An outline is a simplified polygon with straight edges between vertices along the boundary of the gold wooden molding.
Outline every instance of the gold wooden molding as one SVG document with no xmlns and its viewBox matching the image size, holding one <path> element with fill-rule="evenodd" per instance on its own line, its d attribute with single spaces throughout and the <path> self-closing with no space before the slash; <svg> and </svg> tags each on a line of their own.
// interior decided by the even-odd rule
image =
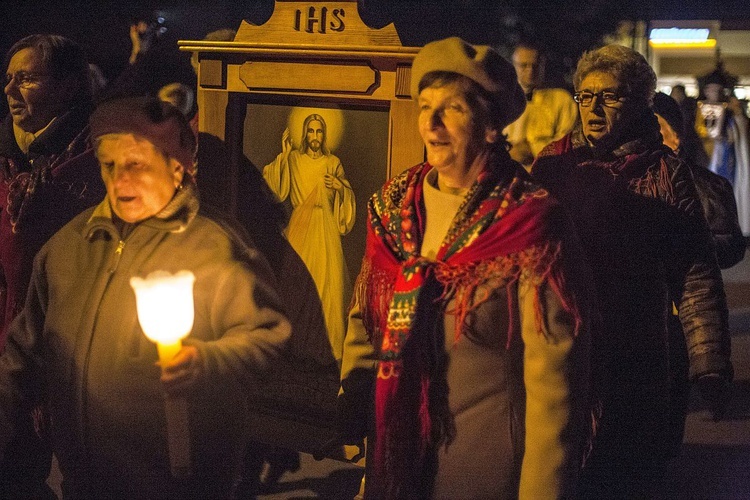
<svg viewBox="0 0 750 500">
<path fill-rule="evenodd" d="M 411 64 L 420 47 L 387 47 L 364 45 L 357 45 L 341 47 L 321 47 L 317 45 L 286 43 L 250 43 L 180 40 L 178 43 L 180 50 L 204 53 L 236 53 L 248 56 L 266 56 L 303 58 L 307 59 L 324 58 L 328 59 L 385 58 Z"/>
<path fill-rule="evenodd" d="M 380 81 L 379 72 L 367 64 L 360 62 L 349 64 L 317 62 L 318 63 L 297 62 L 262 61 L 249 61 L 242 64 L 239 69 L 239 78 L 247 86 L 248 90 L 273 90 L 307 92 L 330 92 L 340 94 L 371 94 L 378 86 Z"/>
<path fill-rule="evenodd" d="M 375 31 L 368 27 L 360 18 L 356 1 L 335 1 L 331 2 L 315 0 L 304 2 L 277 1 L 273 14 L 267 22 L 259 26 L 245 21 L 241 23 L 234 42 L 251 42 L 284 43 L 295 42 L 312 44 L 316 46 L 332 45 L 337 46 L 360 44 L 364 40 L 375 46 L 401 46 L 401 42 L 393 23 Z"/>
<path fill-rule="evenodd" d="M 223 87 L 225 84 L 224 80 L 223 65 L 222 60 L 203 59 L 200 64 L 200 85 L 206 87 Z"/>
</svg>

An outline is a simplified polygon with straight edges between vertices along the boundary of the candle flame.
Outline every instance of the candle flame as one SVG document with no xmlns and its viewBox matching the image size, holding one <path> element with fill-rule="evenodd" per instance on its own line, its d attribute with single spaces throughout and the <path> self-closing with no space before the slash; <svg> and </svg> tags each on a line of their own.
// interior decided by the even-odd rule
<svg viewBox="0 0 750 500">
<path fill-rule="evenodd" d="M 149 274 L 146 278 L 132 277 L 130 283 L 135 292 L 138 319 L 142 329 L 147 338 L 161 344 L 175 344 L 188 335 L 193 328 L 194 316 L 193 285 L 196 279 L 192 272 L 182 270 L 173 275 L 165 271 L 155 271 Z"/>
</svg>

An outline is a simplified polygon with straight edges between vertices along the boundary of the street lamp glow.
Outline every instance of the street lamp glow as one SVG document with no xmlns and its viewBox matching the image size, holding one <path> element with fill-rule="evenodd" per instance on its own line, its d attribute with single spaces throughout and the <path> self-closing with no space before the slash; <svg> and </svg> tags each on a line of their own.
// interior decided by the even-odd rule
<svg viewBox="0 0 750 500">
<path fill-rule="evenodd" d="M 716 44 L 716 39 L 709 38 L 711 31 L 707 28 L 681 28 L 673 27 L 671 28 L 655 28 L 651 30 L 649 37 L 649 43 L 652 47 L 667 48 L 703 48 L 714 47 Z"/>
</svg>

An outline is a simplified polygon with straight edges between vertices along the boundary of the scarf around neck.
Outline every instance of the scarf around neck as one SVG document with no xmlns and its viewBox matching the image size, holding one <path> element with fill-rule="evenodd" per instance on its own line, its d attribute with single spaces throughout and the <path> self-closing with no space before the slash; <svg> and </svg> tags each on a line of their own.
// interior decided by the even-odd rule
<svg viewBox="0 0 750 500">
<path fill-rule="evenodd" d="M 0 155 L 0 180 L 8 184 L 7 209 L 13 233 L 17 233 L 36 223 L 36 205 L 50 201 L 46 199 L 49 189 L 70 189 L 70 186 L 54 186 L 58 170 L 72 159 L 85 154 L 93 154 L 89 138 L 88 115 L 89 111 L 87 107 L 75 108 L 53 120 L 29 145 L 28 153 L 24 154 L 15 142 L 11 124 L 6 132 L 10 135 L 3 140 L 12 144 L 2 144 L 3 151 Z"/>
<path fill-rule="evenodd" d="M 449 418 L 430 390 L 436 376 L 438 335 L 442 335 L 443 314 L 455 315 L 457 343 L 466 328 L 465 320 L 471 311 L 490 298 L 491 292 L 478 293 L 491 280 L 504 284 L 508 291 L 508 312 L 512 320 L 513 310 L 510 291 L 521 275 L 533 277 L 536 287 L 545 280 L 562 300 L 564 306 L 576 319 L 576 332 L 581 321 L 573 297 L 563 297 L 564 281 L 560 267 L 559 206 L 545 191 L 532 184 L 525 172 L 507 160 L 483 170 L 458 211 L 433 262 L 419 255 L 425 224 L 422 181 L 432 167 L 425 162 L 390 180 L 368 202 L 369 219 L 366 255 L 355 288 L 355 298 L 362 309 L 363 322 L 372 342 L 380 351 L 375 394 L 376 432 L 373 476 L 367 490 L 376 492 L 375 498 L 423 498 L 429 495 L 430 452 L 435 446 L 452 440 Z M 537 294 L 537 328 L 541 334 L 544 330 L 542 308 Z M 508 342 L 509 347 L 514 328 L 509 325 Z"/>
<path fill-rule="evenodd" d="M 624 134 L 620 144 L 608 150 L 598 150 L 590 146 L 584 136 L 580 119 L 572 132 L 561 139 L 550 144 L 541 151 L 532 168 L 532 175 L 544 180 L 549 175 L 555 176 L 568 169 L 591 166 L 604 170 L 625 182 L 630 190 L 639 194 L 650 197 L 663 197 L 667 203 L 674 204 L 675 198 L 671 177 L 674 166 L 678 161 L 669 148 L 663 145 L 658 122 L 652 111 L 648 108 Z M 669 161 L 673 163 L 670 169 Z"/>
</svg>

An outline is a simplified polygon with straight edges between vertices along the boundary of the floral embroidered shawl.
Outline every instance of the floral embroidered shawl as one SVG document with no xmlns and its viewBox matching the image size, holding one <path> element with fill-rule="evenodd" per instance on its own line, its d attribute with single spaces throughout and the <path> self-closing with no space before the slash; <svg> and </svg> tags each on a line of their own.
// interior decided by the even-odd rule
<svg viewBox="0 0 750 500">
<path fill-rule="evenodd" d="M 576 321 L 576 332 L 580 324 L 580 317 L 573 297 L 561 296 L 565 288 L 559 260 L 560 238 L 556 235 L 561 227 L 559 205 L 542 189 L 532 184 L 528 175 L 509 160 L 484 169 L 459 208 L 434 262 L 420 256 L 421 239 L 424 233 L 425 217 L 422 188 L 425 176 L 433 168 L 425 162 L 390 180 L 370 199 L 367 250 L 355 290 L 355 297 L 362 309 L 364 326 L 380 353 L 375 394 L 376 432 L 373 477 L 368 489 L 377 491 L 376 498 L 429 497 L 423 477 L 429 468 L 429 448 L 452 438 L 443 417 L 430 402 L 430 387 L 435 371 L 435 332 L 445 313 L 456 315 L 456 343 L 461 336 L 467 314 L 490 297 L 477 293 L 481 286 L 498 278 L 510 290 L 523 272 L 538 277 L 537 286 L 544 280 L 553 288 Z M 541 334 L 544 330 L 541 307 L 537 300 L 537 326 Z M 508 315 L 514 314 L 509 300 Z M 453 304 L 450 311 L 444 310 L 449 302 Z M 508 345 L 513 330 L 509 326 Z"/>
</svg>

